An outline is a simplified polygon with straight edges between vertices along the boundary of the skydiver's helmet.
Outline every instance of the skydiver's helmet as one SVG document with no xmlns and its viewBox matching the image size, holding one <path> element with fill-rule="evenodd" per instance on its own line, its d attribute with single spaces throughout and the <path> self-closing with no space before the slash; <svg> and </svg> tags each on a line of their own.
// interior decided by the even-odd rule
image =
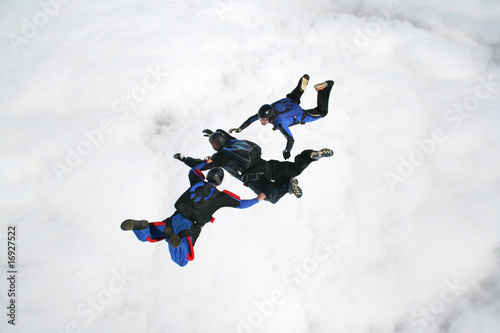
<svg viewBox="0 0 500 333">
<path fill-rule="evenodd" d="M 270 121 L 274 116 L 275 112 L 273 107 L 271 105 L 267 104 L 261 106 L 258 112 L 258 116 L 260 119 L 265 118 L 269 119 Z"/>
<path fill-rule="evenodd" d="M 222 183 L 224 176 L 223 168 L 217 167 L 209 170 L 209 171 L 206 178 L 208 182 L 209 182 L 217 186 L 218 186 Z"/>
<path fill-rule="evenodd" d="M 214 150 L 218 151 L 221 148 L 226 144 L 227 140 L 226 136 L 222 133 L 218 132 L 213 132 L 209 137 L 209 141 L 212 146 Z"/>
</svg>

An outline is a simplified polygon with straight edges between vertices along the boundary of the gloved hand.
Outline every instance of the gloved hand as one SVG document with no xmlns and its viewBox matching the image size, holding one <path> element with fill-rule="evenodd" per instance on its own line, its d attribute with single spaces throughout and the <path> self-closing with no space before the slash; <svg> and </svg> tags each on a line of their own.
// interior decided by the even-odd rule
<svg viewBox="0 0 500 333">
<path fill-rule="evenodd" d="M 180 160 L 182 162 L 184 161 L 186 157 L 181 153 L 177 153 L 172 156 L 176 159 Z"/>
<path fill-rule="evenodd" d="M 229 131 L 229 133 L 235 132 L 236 133 L 240 133 L 242 130 L 239 128 L 231 128 Z"/>
<path fill-rule="evenodd" d="M 289 151 L 285 149 L 284 151 L 283 149 L 283 156 L 285 160 L 289 159 L 290 157 L 291 156 Z"/>
<path fill-rule="evenodd" d="M 203 133 L 205 137 L 208 137 L 214 132 L 209 129 L 205 129 L 201 132 Z"/>
</svg>

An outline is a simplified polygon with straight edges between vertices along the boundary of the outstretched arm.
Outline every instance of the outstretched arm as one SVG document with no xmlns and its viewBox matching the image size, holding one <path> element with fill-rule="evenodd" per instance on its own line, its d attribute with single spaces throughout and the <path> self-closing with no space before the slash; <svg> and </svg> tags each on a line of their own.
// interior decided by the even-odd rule
<svg viewBox="0 0 500 333">
<path fill-rule="evenodd" d="M 278 128 L 282 134 L 286 137 L 287 141 L 287 142 L 284 152 L 283 150 L 283 155 L 285 159 L 288 159 L 290 157 L 290 153 L 294 143 L 294 139 L 288 127 L 284 127 L 281 123 L 278 126 Z"/>
<path fill-rule="evenodd" d="M 185 164 L 191 168 L 202 162 L 204 161 L 201 159 L 194 158 L 185 156 L 185 155 L 181 153 L 177 153 L 172 156 L 176 159 L 177 159 Z"/>
<path fill-rule="evenodd" d="M 227 195 L 228 195 L 227 198 L 231 200 L 234 204 L 227 205 L 237 208 L 243 209 L 251 207 L 256 204 L 265 199 L 266 197 L 265 193 L 260 193 L 256 198 L 252 199 L 241 199 L 240 197 L 233 193 L 229 191 L 226 190 L 222 192 Z"/>
<path fill-rule="evenodd" d="M 187 156 L 183 162 L 188 166 L 192 168 L 203 162 L 204 162 L 204 160 L 196 158 L 188 157 Z"/>
<path fill-rule="evenodd" d="M 258 114 L 255 114 L 249 118 L 238 128 L 234 128 L 230 129 L 229 133 L 235 132 L 238 133 L 240 132 L 249 126 L 258 119 Z"/>
<path fill-rule="evenodd" d="M 248 208 L 258 203 L 266 198 L 266 196 L 264 193 L 260 193 L 256 198 L 248 200 L 249 199 L 245 199 L 241 200 L 239 208 L 243 209 Z"/>
<path fill-rule="evenodd" d="M 207 163 L 206 161 L 201 161 L 203 162 L 199 163 L 190 169 L 188 176 L 189 178 L 190 184 L 193 185 L 199 182 L 204 180 L 205 178 L 203 174 L 200 170 L 204 167 L 205 167 Z"/>
<path fill-rule="evenodd" d="M 211 165 L 212 161 L 211 157 L 207 157 L 204 159 L 195 158 L 189 157 L 184 156 L 182 153 L 175 153 L 174 158 L 179 160 L 191 168 L 192 168 L 203 162 L 207 162 L 206 163 L 200 170 L 204 171 L 220 165 L 212 164 Z"/>
</svg>

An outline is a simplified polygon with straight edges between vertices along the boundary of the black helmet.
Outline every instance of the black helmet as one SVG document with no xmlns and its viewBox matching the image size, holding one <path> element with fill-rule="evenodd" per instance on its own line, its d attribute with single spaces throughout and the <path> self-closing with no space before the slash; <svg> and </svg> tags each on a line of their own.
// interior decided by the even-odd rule
<svg viewBox="0 0 500 333">
<path fill-rule="evenodd" d="M 221 184 L 223 180 L 224 176 L 223 168 L 217 167 L 215 168 L 210 169 L 206 177 L 207 181 L 217 186 Z"/>
<path fill-rule="evenodd" d="M 262 106 L 261 106 L 258 112 L 258 117 L 261 118 L 266 118 L 271 119 L 274 115 L 274 109 L 271 105 L 267 104 L 266 104 Z"/>
<path fill-rule="evenodd" d="M 226 144 L 227 140 L 224 134 L 219 132 L 213 132 L 209 137 L 209 141 L 212 146 L 215 149 L 213 150 L 218 150 Z"/>
</svg>

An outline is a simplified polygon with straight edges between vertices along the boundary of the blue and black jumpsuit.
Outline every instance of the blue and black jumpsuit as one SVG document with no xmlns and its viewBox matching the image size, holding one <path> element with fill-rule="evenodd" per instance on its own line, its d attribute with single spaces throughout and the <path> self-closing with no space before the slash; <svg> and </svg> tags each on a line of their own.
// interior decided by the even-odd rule
<svg viewBox="0 0 500 333">
<path fill-rule="evenodd" d="M 300 80 L 299 83 L 286 97 L 271 104 L 275 112 L 275 116 L 269 120 L 274 126 L 274 130 L 278 130 L 284 135 L 287 140 L 285 150 L 290 153 L 294 143 L 294 139 L 289 127 L 299 124 L 309 123 L 325 117 L 328 113 L 328 106 L 329 98 L 332 87 L 331 85 L 327 86 L 325 89 L 318 91 L 317 100 L 317 105 L 315 108 L 307 110 L 303 109 L 300 105 L 300 100 L 304 92 L 300 90 Z M 254 122 L 258 120 L 258 114 L 255 114 L 246 120 L 239 128 L 242 130 L 246 128 Z"/>
<path fill-rule="evenodd" d="M 169 249 L 172 260 L 181 266 L 184 266 L 190 261 L 194 259 L 194 245 L 201 231 L 201 228 L 208 222 L 214 222 L 213 214 L 219 209 L 223 207 L 231 207 L 243 209 L 248 208 L 259 202 L 257 198 L 249 200 L 242 200 L 236 195 L 228 191 L 220 191 L 212 184 L 205 181 L 203 174 L 200 170 L 207 166 L 204 161 L 191 168 L 189 172 L 189 179 L 191 187 L 184 192 L 175 203 L 175 208 L 177 209 L 173 215 L 161 222 L 150 223 L 148 228 L 141 230 L 133 230 L 138 239 L 144 242 L 155 242 L 164 240 L 168 242 L 165 238 L 163 231 L 168 223 L 175 233 L 181 236 L 183 232 L 189 236 L 181 237 L 181 245 L 175 249 L 169 243 Z M 193 205 L 193 202 L 200 203 Z"/>
</svg>

